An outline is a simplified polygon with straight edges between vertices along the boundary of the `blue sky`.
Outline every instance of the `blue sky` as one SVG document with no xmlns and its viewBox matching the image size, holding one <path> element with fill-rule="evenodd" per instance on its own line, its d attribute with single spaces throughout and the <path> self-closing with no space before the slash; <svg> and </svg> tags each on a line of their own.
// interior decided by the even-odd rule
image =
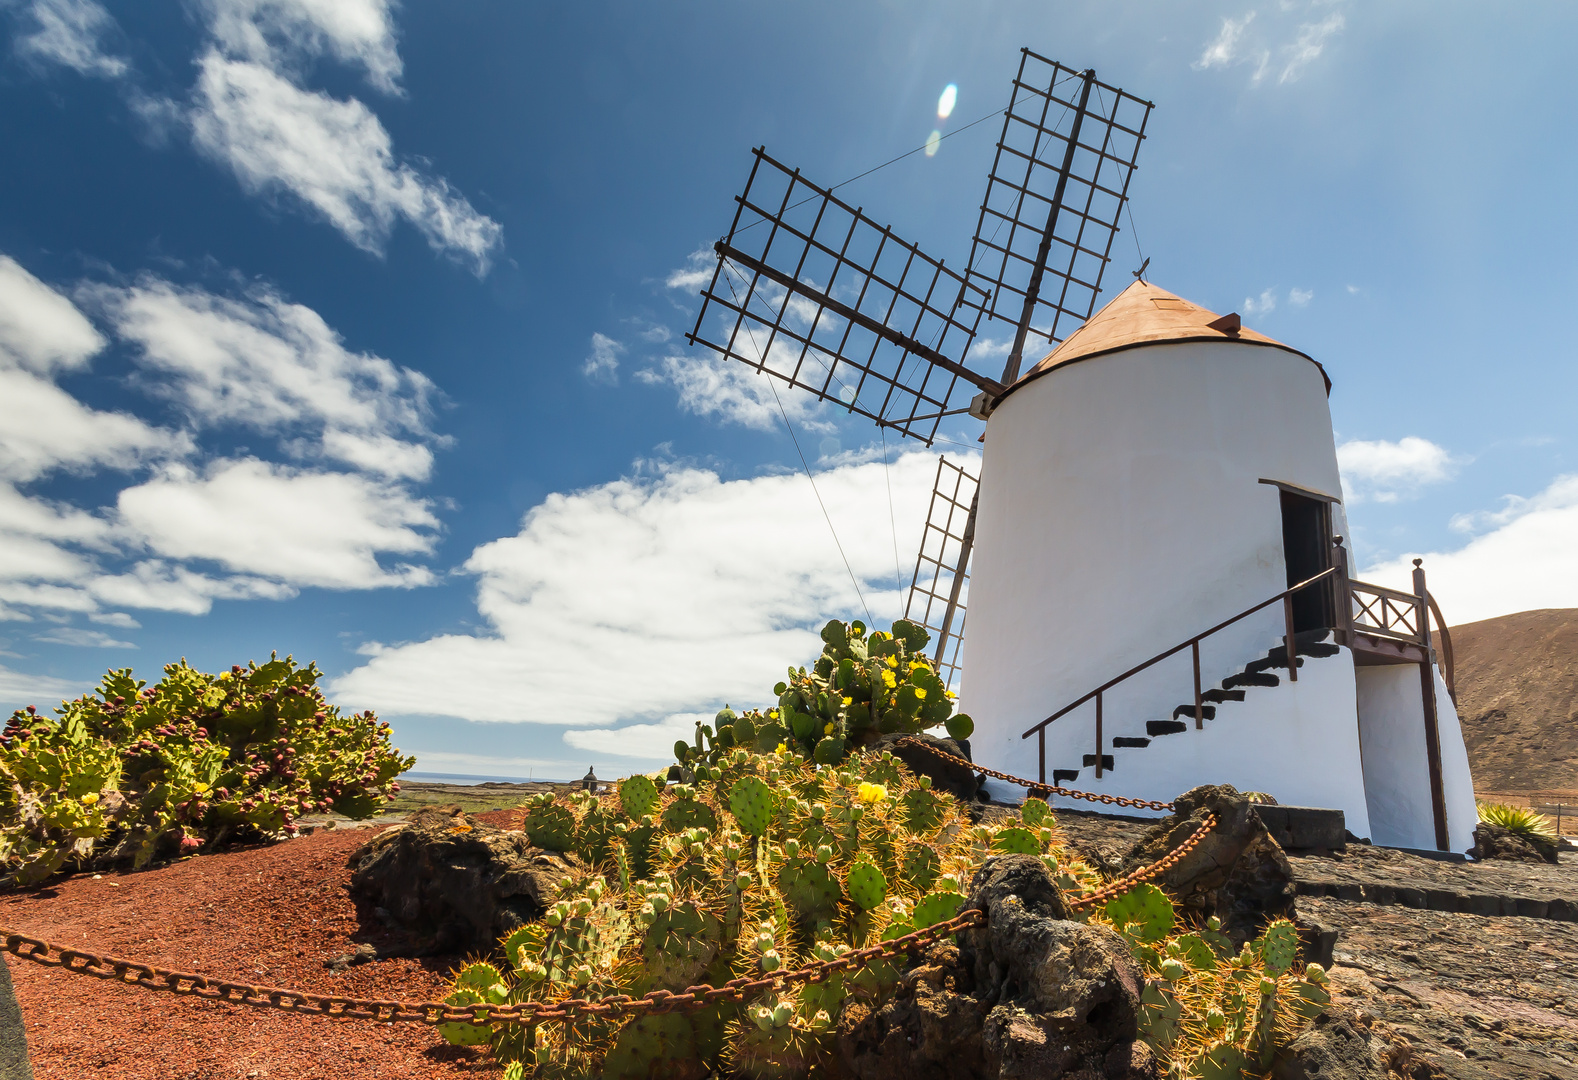
<svg viewBox="0 0 1578 1080">
<path fill-rule="evenodd" d="M 1447 615 L 1457 622 L 1535 607 L 1578 606 L 1578 376 L 1567 326 L 1573 286 L 1576 11 L 1564 4 L 1265 2 L 1211 3 L 391 4 L 373 0 L 199 0 L 102 6 L 89 0 L 5 0 L 0 9 L 0 604 L 0 705 L 49 704 L 118 665 L 147 676 L 180 655 L 211 670 L 278 651 L 321 663 L 344 705 L 377 708 L 426 771 L 543 776 L 649 767 L 697 713 L 761 701 L 782 667 L 815 656 L 815 626 L 830 615 L 898 613 L 938 450 L 970 461 L 978 428 L 960 424 L 929 452 L 787 393 L 784 400 L 861 588 L 857 597 L 771 396 L 750 372 L 720 367 L 682 342 L 695 314 L 695 254 L 723 234 L 755 144 L 833 184 L 924 143 L 933 128 L 957 135 L 839 190 L 934 256 L 964 260 L 999 123 L 966 124 L 1003 107 L 1022 44 L 1156 102 L 1105 295 L 1148 255 L 1151 281 L 1308 351 L 1327 367 L 1356 553 L 1371 578 L 1399 580 L 1406 556 L 1423 553 Z M 945 123 L 936 104 L 949 83 L 959 100 Z"/>
</svg>

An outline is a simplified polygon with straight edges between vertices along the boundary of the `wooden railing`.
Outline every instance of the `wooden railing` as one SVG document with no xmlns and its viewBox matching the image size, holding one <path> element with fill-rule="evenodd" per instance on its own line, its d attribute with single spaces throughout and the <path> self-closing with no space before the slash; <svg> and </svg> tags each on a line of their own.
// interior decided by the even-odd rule
<svg viewBox="0 0 1578 1080">
<path fill-rule="evenodd" d="M 1163 660 L 1190 649 L 1193 669 L 1195 727 L 1202 730 L 1204 721 L 1200 645 L 1204 639 L 1280 601 L 1284 606 L 1285 645 L 1289 681 L 1298 681 L 1293 596 L 1332 578 L 1332 596 L 1345 598 L 1346 602 L 1334 604 L 1337 641 L 1352 648 L 1355 633 L 1420 647 L 1427 668 L 1432 654 L 1430 616 L 1434 616 L 1440 647 L 1438 654 L 1449 694 L 1456 700 L 1452 642 L 1440 609 L 1426 587 L 1422 560 L 1414 559 L 1413 594 L 1349 578 L 1342 536 L 1334 537 L 1333 566 L 1148 659 L 1058 710 L 1022 734 L 1022 739 L 1038 735 L 1039 781 L 1046 782 L 1045 728 L 1074 709 L 1095 699 L 1095 776 L 1103 776 L 1103 695 L 1114 687 Z M 1433 787 L 1439 787 L 1438 751 L 1435 747 L 1433 690 L 1426 687 Z"/>
<path fill-rule="evenodd" d="M 1295 594 L 1342 573 L 1343 567 L 1338 564 L 1259 603 L 1183 642 L 1148 659 L 1065 706 L 1022 734 L 1022 739 L 1038 735 L 1039 781 L 1046 782 L 1045 731 L 1049 725 L 1079 706 L 1094 699 L 1096 704 L 1095 725 L 1095 774 L 1098 779 L 1103 775 L 1102 755 L 1104 747 L 1103 726 L 1103 696 L 1108 690 L 1161 661 L 1190 648 L 1192 654 L 1196 729 L 1203 728 L 1203 704 L 1200 658 L 1200 641 L 1280 601 L 1284 606 L 1285 646 L 1289 659 L 1289 681 L 1297 681 L 1297 667 L 1293 604 Z"/>
</svg>

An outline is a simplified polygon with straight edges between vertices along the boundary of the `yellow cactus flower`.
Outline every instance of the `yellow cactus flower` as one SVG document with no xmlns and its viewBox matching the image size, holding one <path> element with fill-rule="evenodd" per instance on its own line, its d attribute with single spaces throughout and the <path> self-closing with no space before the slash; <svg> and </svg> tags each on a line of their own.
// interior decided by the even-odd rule
<svg viewBox="0 0 1578 1080">
<path fill-rule="evenodd" d="M 858 798 L 861 802 L 873 805 L 887 799 L 887 788 L 883 785 L 863 782 L 858 785 L 857 794 Z"/>
<path fill-rule="evenodd" d="M 927 692 L 924 688 L 916 687 L 914 689 L 914 693 L 917 699 L 923 699 L 927 696 Z"/>
<path fill-rule="evenodd" d="M 83 795 L 80 800 L 83 805 L 91 807 L 99 801 L 99 795 L 94 792 L 90 792 Z"/>
<path fill-rule="evenodd" d="M 834 723 L 827 723 L 824 728 L 824 734 L 830 736 L 834 733 L 835 727 Z"/>
<path fill-rule="evenodd" d="M 952 700 L 957 698 L 957 694 L 950 690 L 944 690 L 946 697 Z"/>
<path fill-rule="evenodd" d="M 774 709 L 770 709 L 767 714 L 769 719 L 776 719 L 778 716 L 778 710 Z"/>
<path fill-rule="evenodd" d="M 853 698 L 850 696 L 842 696 L 842 702 L 843 706 L 847 707 L 853 704 Z"/>
<path fill-rule="evenodd" d="M 787 755 L 788 749 L 786 743 L 780 742 L 773 753 L 781 757 Z"/>
<path fill-rule="evenodd" d="M 897 657 L 889 656 L 886 661 L 889 668 L 897 668 L 898 664 Z"/>
<path fill-rule="evenodd" d="M 232 674 L 229 672 L 223 672 L 217 677 L 217 681 L 222 682 L 232 681 Z"/>
<path fill-rule="evenodd" d="M 891 671 L 883 671 L 882 678 L 883 684 L 890 689 L 896 687 L 896 679 L 894 675 Z"/>
<path fill-rule="evenodd" d="M 205 782 L 198 781 L 194 785 L 194 792 L 199 795 L 207 793 L 210 789 L 210 785 Z"/>
</svg>

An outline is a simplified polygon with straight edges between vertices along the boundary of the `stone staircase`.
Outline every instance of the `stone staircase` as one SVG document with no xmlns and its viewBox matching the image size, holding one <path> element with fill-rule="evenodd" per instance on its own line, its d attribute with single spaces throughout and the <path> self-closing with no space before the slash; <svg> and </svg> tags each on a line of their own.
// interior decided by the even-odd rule
<svg viewBox="0 0 1578 1080">
<path fill-rule="evenodd" d="M 1251 691 L 1260 688 L 1273 688 L 1281 685 L 1282 677 L 1273 673 L 1274 669 L 1289 667 L 1286 645 L 1278 645 L 1262 657 L 1249 662 L 1242 670 L 1222 680 L 1221 687 L 1203 691 L 1201 714 L 1204 722 L 1215 720 L 1217 706 L 1227 702 L 1245 702 Z M 1141 749 L 1149 747 L 1157 738 L 1188 732 L 1195 713 L 1195 704 L 1191 701 L 1173 708 L 1171 719 L 1148 720 L 1145 725 L 1147 737 L 1115 737 L 1110 741 L 1113 748 Z M 1321 629 L 1296 633 L 1294 640 L 1294 662 L 1302 668 L 1305 657 L 1322 658 L 1336 655 L 1341 649 L 1329 640 L 1331 630 Z M 1094 769 L 1097 763 L 1095 754 L 1085 754 L 1080 769 L 1056 768 L 1052 769 L 1052 783 L 1061 784 L 1077 780 L 1083 769 Z M 1101 766 L 1103 773 L 1115 770 L 1115 754 L 1102 754 Z"/>
</svg>

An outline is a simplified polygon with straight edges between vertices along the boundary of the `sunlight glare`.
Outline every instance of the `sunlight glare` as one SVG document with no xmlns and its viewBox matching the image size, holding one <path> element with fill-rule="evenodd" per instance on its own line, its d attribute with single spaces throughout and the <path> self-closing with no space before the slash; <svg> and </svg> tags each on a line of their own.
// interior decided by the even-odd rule
<svg viewBox="0 0 1578 1080">
<path fill-rule="evenodd" d="M 937 113 L 939 120 L 947 120 L 954 109 L 957 99 L 957 85 L 950 83 L 945 87 L 938 100 Z"/>
<path fill-rule="evenodd" d="M 925 144 L 925 155 L 929 157 L 936 155 L 941 139 L 941 133 L 937 130 L 933 130 L 928 137 Z"/>
</svg>

